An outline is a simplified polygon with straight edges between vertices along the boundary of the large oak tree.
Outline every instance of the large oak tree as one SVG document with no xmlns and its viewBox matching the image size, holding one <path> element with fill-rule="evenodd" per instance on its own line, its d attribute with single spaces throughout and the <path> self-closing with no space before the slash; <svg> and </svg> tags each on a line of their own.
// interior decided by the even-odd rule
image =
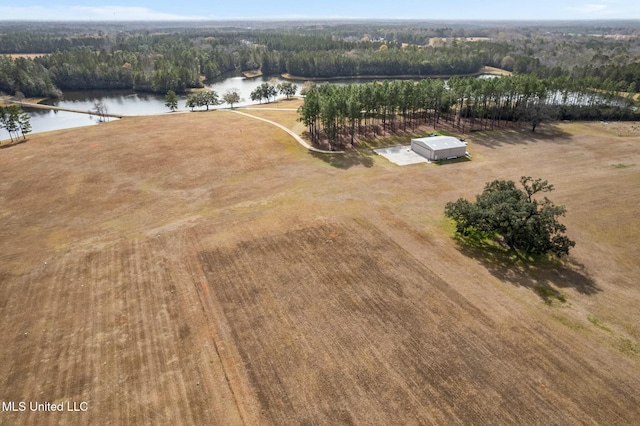
<svg viewBox="0 0 640 426">
<path fill-rule="evenodd" d="M 558 222 L 558 218 L 566 213 L 564 206 L 556 206 L 546 196 L 541 200 L 537 199 L 536 194 L 553 190 L 553 186 L 540 179 L 523 176 L 520 180 L 524 190 L 517 188 L 513 181 L 497 180 L 486 184 L 484 191 L 476 197 L 476 203 L 463 199 L 448 203 L 445 208 L 445 215 L 456 222 L 456 232 L 464 236 L 478 234 L 488 237 L 498 236 L 511 250 L 520 250 L 532 254 L 544 254 L 551 253 L 559 257 L 568 254 L 570 248 L 575 246 L 575 242 L 564 235 L 566 227 Z"/>
</svg>

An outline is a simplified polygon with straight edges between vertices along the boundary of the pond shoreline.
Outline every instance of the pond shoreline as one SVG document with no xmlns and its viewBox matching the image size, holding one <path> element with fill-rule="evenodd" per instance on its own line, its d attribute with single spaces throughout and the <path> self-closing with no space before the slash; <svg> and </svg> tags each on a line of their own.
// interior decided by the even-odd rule
<svg viewBox="0 0 640 426">
<path fill-rule="evenodd" d="M 478 77 L 486 74 L 499 76 L 512 75 L 509 71 L 498 68 L 486 66 L 483 66 L 481 69 L 474 73 L 464 74 L 444 74 L 422 75 L 409 74 L 395 75 L 371 75 L 349 76 L 317 77 L 309 77 L 297 76 L 287 73 L 280 74 L 280 77 L 287 80 L 300 81 L 323 81 L 346 80 L 372 80 L 376 79 L 391 80 L 404 80 L 427 79 L 443 79 L 455 77 Z"/>
<path fill-rule="evenodd" d="M 373 80 L 377 79 L 386 80 L 405 80 L 428 79 L 438 79 L 456 77 L 454 76 L 463 77 L 476 77 L 486 73 L 482 71 L 475 72 L 477 73 L 448 75 L 414 75 L 410 74 L 404 75 L 371 75 L 349 76 L 321 77 L 309 77 L 295 76 L 288 73 L 280 74 L 280 77 L 287 80 L 298 81 L 334 81 L 338 80 L 342 81 L 347 80 Z"/>
<path fill-rule="evenodd" d="M 63 111 L 82 114 L 86 114 L 90 115 L 121 119 L 123 116 L 104 112 L 100 113 L 93 111 L 78 110 L 64 107 L 60 107 L 52 105 L 43 104 L 39 103 L 47 99 L 46 98 L 38 100 L 38 103 L 19 101 L 9 99 L 4 101 L 5 103 L 15 105 L 22 107 Z"/>
<path fill-rule="evenodd" d="M 17 99 L 6 96 L 0 97 L 0 104 L 14 104 L 23 106 L 31 117 L 32 133 L 76 127 L 95 124 L 95 118 L 100 119 L 95 109 L 98 104 L 102 105 L 106 116 L 115 118 L 164 114 L 168 112 L 164 94 L 115 89 L 107 90 L 65 91 L 61 98 L 31 98 Z M 264 75 L 247 78 L 239 73 L 235 72 L 223 75 L 215 79 L 203 82 L 206 86 L 205 90 L 215 90 L 221 98 L 228 90 L 238 90 L 241 96 L 241 101 L 233 106 L 240 107 L 252 106 L 258 103 L 250 100 L 251 94 L 261 83 L 272 81 L 276 84 L 293 80 L 276 75 Z M 423 76 L 360 76 L 356 78 L 348 78 L 334 77 L 331 82 L 337 84 L 357 84 L 377 78 L 411 79 L 426 78 Z M 178 110 L 187 111 L 186 103 L 187 93 L 179 96 Z M 483 68 L 478 75 L 496 72 Z M 222 109 L 227 105 L 217 105 L 212 109 Z M 283 77 L 293 77 L 286 74 Z M 299 77 L 302 81 L 307 79 Z"/>
</svg>

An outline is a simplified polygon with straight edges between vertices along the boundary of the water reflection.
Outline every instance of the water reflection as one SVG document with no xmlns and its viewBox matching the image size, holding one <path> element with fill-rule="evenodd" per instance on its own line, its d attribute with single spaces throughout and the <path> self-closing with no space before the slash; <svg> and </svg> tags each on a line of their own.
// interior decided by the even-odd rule
<svg viewBox="0 0 640 426">
<path fill-rule="evenodd" d="M 101 102 L 108 114 L 127 116 L 152 115 L 168 113 L 164 95 L 113 90 L 105 91 L 68 91 L 64 93 L 64 98 L 59 100 L 50 100 L 43 103 L 70 109 L 89 112 L 95 109 L 96 103 Z M 29 110 L 32 126 L 34 133 L 53 130 L 91 125 L 97 122 L 96 117 L 87 115 L 63 111 Z M 260 77 L 249 79 L 236 75 L 224 77 L 206 84 L 206 87 L 217 92 L 220 99 L 229 89 L 236 89 L 240 92 L 241 101 L 233 106 L 247 106 L 257 104 L 250 99 L 250 93 L 264 82 L 272 82 L 276 84 L 286 81 L 280 77 Z M 365 83 L 376 79 L 348 79 L 344 80 L 334 80 L 329 83 L 336 84 Z M 178 110 L 187 111 L 186 102 L 186 95 L 179 95 Z M 295 81 L 299 92 L 303 82 Z M 224 104 L 214 108 L 227 108 L 229 105 Z"/>
<path fill-rule="evenodd" d="M 48 100 L 42 103 L 75 110 L 90 112 L 94 110 L 99 101 L 105 106 L 105 113 L 125 116 L 152 115 L 168 113 L 168 109 L 165 105 L 165 99 L 164 95 L 113 90 L 97 90 L 93 91 L 68 91 L 64 93 L 64 98 L 57 100 Z M 98 123 L 97 116 L 64 111 L 24 108 L 31 118 L 32 133 L 93 125 Z M 276 84 L 287 81 L 279 77 L 260 77 L 252 79 L 246 79 L 241 76 L 231 76 L 207 83 L 206 87 L 217 92 L 221 98 L 227 90 L 238 89 L 242 101 L 233 106 L 247 106 L 257 103 L 250 100 L 250 93 L 263 82 L 272 82 Z M 186 106 L 186 95 L 179 95 L 179 110 L 189 110 Z M 216 108 L 224 108 L 229 106 L 223 104 Z M 300 89 L 301 83 L 296 82 Z"/>
<path fill-rule="evenodd" d="M 165 105 L 165 96 L 160 94 L 138 93 L 131 91 L 66 91 L 63 99 L 48 101 L 48 104 L 75 110 L 88 111 L 95 110 L 95 103 L 102 102 L 109 114 L 130 116 L 143 115 L 153 115 L 167 113 L 168 109 Z M 244 106 L 255 104 L 250 98 L 250 93 L 262 83 L 272 81 L 276 84 L 286 81 L 278 77 L 245 79 L 241 76 L 234 76 L 205 85 L 208 89 L 215 90 L 221 99 L 227 90 L 236 89 L 240 92 L 241 102 L 236 106 Z M 186 106 L 186 95 L 179 95 L 179 110 L 189 110 Z M 229 106 L 223 104 L 216 108 L 224 108 Z"/>
<path fill-rule="evenodd" d="M 30 121 L 32 129 L 32 133 L 37 133 L 76 127 L 80 127 L 94 125 L 99 123 L 98 117 L 85 114 L 74 113 L 65 111 L 37 109 L 23 108 L 30 116 Z M 109 120 L 114 120 L 110 118 Z"/>
</svg>

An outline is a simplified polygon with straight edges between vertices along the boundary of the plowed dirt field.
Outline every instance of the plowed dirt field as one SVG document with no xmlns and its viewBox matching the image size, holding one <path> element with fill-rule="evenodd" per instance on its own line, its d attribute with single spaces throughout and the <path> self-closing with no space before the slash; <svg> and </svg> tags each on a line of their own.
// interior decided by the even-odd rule
<svg viewBox="0 0 640 426">
<path fill-rule="evenodd" d="M 640 128 L 637 123 L 547 124 L 538 135 L 512 129 L 467 137 L 473 161 L 444 165 L 396 166 L 365 151 L 331 159 L 308 153 L 283 131 L 247 117 L 220 111 L 125 119 L 93 127 L 34 135 L 26 142 L 0 151 L 0 425 L 149 424 L 163 425 L 460 424 L 636 424 L 640 414 L 640 221 L 635 213 L 640 202 Z M 472 198 L 491 179 L 518 179 L 522 174 L 548 179 L 557 189 L 548 196 L 569 211 L 563 220 L 577 245 L 565 262 L 538 265 L 508 262 L 508 255 L 493 249 L 465 246 L 452 238 L 452 227 L 443 217 L 444 204 L 460 197 Z M 293 111 L 251 111 L 302 132 Z M 63 412 L 46 410 L 61 403 Z"/>
</svg>

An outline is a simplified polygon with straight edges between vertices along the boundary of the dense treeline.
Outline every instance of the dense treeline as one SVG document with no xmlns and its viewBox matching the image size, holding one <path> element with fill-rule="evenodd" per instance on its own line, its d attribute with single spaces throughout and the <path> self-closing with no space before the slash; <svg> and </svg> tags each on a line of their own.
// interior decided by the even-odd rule
<svg viewBox="0 0 640 426">
<path fill-rule="evenodd" d="M 110 54 L 103 50 L 98 52 L 86 47 L 52 54 L 38 59 L 34 61 L 48 70 L 49 75 L 58 88 L 63 90 L 76 89 L 127 89 L 133 87 L 134 77 L 131 62 L 137 65 L 138 57 L 134 53 L 121 52 Z"/>
<path fill-rule="evenodd" d="M 534 34 L 527 32 L 523 35 L 516 34 L 502 35 L 500 40 L 493 39 L 476 42 L 477 49 L 485 52 L 485 59 L 488 65 L 499 67 L 517 73 L 531 73 L 544 78 L 572 75 L 576 78 L 595 77 L 617 81 L 625 80 L 629 85 L 633 80 L 634 69 L 640 58 L 640 34 L 626 36 L 615 34 L 601 36 L 551 33 L 546 32 Z M 625 32 L 621 28 L 614 31 Z"/>
<path fill-rule="evenodd" d="M 279 51 L 283 52 L 290 51 L 294 52 L 311 51 L 345 50 L 355 48 L 363 49 L 378 48 L 381 43 L 373 43 L 369 41 L 362 41 L 352 42 L 342 39 L 338 39 L 328 34 L 314 35 L 277 33 L 273 34 L 267 33 L 261 33 L 257 34 L 246 34 L 247 39 L 252 39 L 256 43 L 264 46 L 270 51 Z"/>
<path fill-rule="evenodd" d="M 609 65 L 598 67 L 589 66 L 573 70 L 572 74 L 579 78 L 591 77 L 603 81 L 606 86 L 615 85 L 615 90 L 627 92 L 636 92 L 640 86 L 640 63 L 637 62 L 621 66 Z"/>
<path fill-rule="evenodd" d="M 431 125 L 436 129 L 442 121 L 462 132 L 511 126 L 517 123 L 527 123 L 533 132 L 541 122 L 560 119 L 582 120 L 603 119 L 639 119 L 640 115 L 632 98 L 619 96 L 616 92 L 598 84 L 597 80 L 589 78 L 580 80 L 563 77 L 555 79 L 540 79 L 531 75 L 517 76 L 486 79 L 452 77 L 446 84 L 443 80 L 429 79 L 418 81 L 389 81 L 343 86 L 325 84 L 311 87 L 307 92 L 304 103 L 300 108 L 300 119 L 308 128 L 308 134 L 314 143 L 319 144 L 327 141 L 332 149 L 353 144 L 360 138 L 374 137 L 389 132 L 412 130 L 421 125 Z"/>
<path fill-rule="evenodd" d="M 58 97 L 61 93 L 59 89 L 54 85 L 46 68 L 30 59 L 22 58 L 17 58 L 14 60 L 5 56 L 0 56 L 0 92 L 9 93 L 18 97 L 24 96 L 31 97 L 41 96 L 48 97 Z"/>
<path fill-rule="evenodd" d="M 33 59 L 0 57 L 0 91 L 14 95 L 19 92 L 28 97 L 59 96 L 61 90 L 112 89 L 129 89 L 161 93 L 171 90 L 181 93 L 190 88 L 203 88 L 202 78 L 211 79 L 241 68 L 241 51 L 248 50 L 247 46 L 240 44 L 222 43 L 217 39 L 193 40 L 177 34 L 154 35 L 136 34 L 119 34 L 108 49 L 96 49 L 91 46 L 74 47 L 68 50 L 62 50 Z"/>
<path fill-rule="evenodd" d="M 455 49 L 411 46 L 403 48 L 400 44 L 362 41 L 355 42 L 337 41 L 325 36 L 283 35 L 261 35 L 257 37 L 248 33 L 234 33 L 215 36 L 203 32 L 200 36 L 177 34 L 118 34 L 108 48 L 97 50 L 90 46 L 77 47 L 52 53 L 32 60 L 23 58 L 9 65 L 9 59 L 4 58 L 3 67 L 13 69 L 5 74 L 0 90 L 12 94 L 20 91 L 27 96 L 55 96 L 57 88 L 64 90 L 109 89 L 130 89 L 163 93 L 172 90 L 178 93 L 202 86 L 201 75 L 210 80 L 228 71 L 260 69 L 264 75 L 287 73 L 312 78 L 342 76 L 379 75 L 390 76 L 407 75 L 426 76 L 476 73 L 483 64 L 482 54 L 474 53 L 470 46 L 461 46 Z"/>
<path fill-rule="evenodd" d="M 367 49 L 344 51 L 339 50 L 327 51 L 304 51 L 291 54 L 282 54 L 278 56 L 270 52 L 268 58 L 263 58 L 261 71 L 271 73 L 289 73 L 293 75 L 314 78 L 326 78 L 340 76 L 348 77 L 369 75 L 390 76 L 412 75 L 417 76 L 468 74 L 477 73 L 484 63 L 480 55 L 471 53 L 462 54 L 444 49 L 430 48 L 387 48 L 375 50 Z"/>
<path fill-rule="evenodd" d="M 300 34 L 247 34 L 242 35 L 255 44 L 248 60 L 242 62 L 243 71 L 258 67 L 265 75 L 287 73 L 298 76 L 313 78 L 348 77 L 370 75 L 392 76 L 409 75 L 421 76 L 440 75 L 469 74 L 476 73 L 486 63 L 486 54 L 476 50 L 473 45 L 456 45 L 453 49 L 449 46 L 443 47 L 408 45 L 386 40 L 371 41 L 366 37 L 355 40 L 337 39 L 333 36 Z"/>
<path fill-rule="evenodd" d="M 44 35 L 27 33 L 27 34 L 22 33 L 20 34 L 0 34 L 0 53 L 52 53 L 58 51 L 67 50 L 78 47 L 92 47 L 96 49 L 104 48 L 108 42 L 107 38 L 94 36 L 56 36 L 45 34 Z"/>
<path fill-rule="evenodd" d="M 180 93 L 189 88 L 202 88 L 201 75 L 209 79 L 214 78 L 225 72 L 235 70 L 239 65 L 238 59 L 234 59 L 235 50 L 204 43 L 198 46 L 186 37 L 177 35 L 156 35 L 150 36 L 138 35 L 127 38 L 119 34 L 116 44 L 111 52 L 103 50 L 97 52 L 87 48 L 76 49 L 57 53 L 36 59 L 48 69 L 55 84 L 62 89 L 130 89 L 160 93 L 172 90 Z"/>
<path fill-rule="evenodd" d="M 403 76 L 463 75 L 476 73 L 485 65 L 503 68 L 518 74 L 533 74 L 540 78 L 572 77 L 579 80 L 591 77 L 615 83 L 618 92 L 640 87 L 640 31 L 634 23 L 532 24 L 525 26 L 505 23 L 495 26 L 452 23 L 445 25 L 422 24 L 409 22 L 383 23 L 366 22 L 319 25 L 308 23 L 257 23 L 253 22 L 212 26 L 189 24 L 110 23 L 100 24 L 49 23 L 35 25 L 31 23 L 0 23 L 0 53 L 49 53 L 43 57 L 32 59 L 0 59 L 0 91 L 11 94 L 21 93 L 27 96 L 55 96 L 62 90 L 85 89 L 130 89 L 163 93 L 172 90 L 178 93 L 203 86 L 202 78 L 211 79 L 231 71 L 261 71 L 265 76 L 285 73 L 308 78 L 350 77 L 367 75 L 384 76 Z"/>
</svg>

